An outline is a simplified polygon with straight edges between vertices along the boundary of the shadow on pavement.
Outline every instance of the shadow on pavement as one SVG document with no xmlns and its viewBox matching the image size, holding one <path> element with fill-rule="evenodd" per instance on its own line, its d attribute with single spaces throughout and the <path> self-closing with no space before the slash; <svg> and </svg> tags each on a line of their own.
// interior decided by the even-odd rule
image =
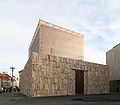
<svg viewBox="0 0 120 105">
<path fill-rule="evenodd" d="M 91 102 L 120 102 L 120 95 L 118 94 L 100 94 L 96 95 L 85 95 L 75 98 L 72 99 L 72 101 L 78 101 Z"/>
</svg>

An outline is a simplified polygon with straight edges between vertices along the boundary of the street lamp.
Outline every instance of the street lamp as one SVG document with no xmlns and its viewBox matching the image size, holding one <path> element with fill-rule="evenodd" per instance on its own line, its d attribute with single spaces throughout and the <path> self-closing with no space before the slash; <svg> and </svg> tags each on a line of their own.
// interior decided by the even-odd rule
<svg viewBox="0 0 120 105">
<path fill-rule="evenodd" d="M 12 80 L 11 78 L 12 86 L 12 91 L 13 89 L 13 72 L 15 68 L 14 67 L 10 67 L 10 68 L 12 71 Z"/>
</svg>

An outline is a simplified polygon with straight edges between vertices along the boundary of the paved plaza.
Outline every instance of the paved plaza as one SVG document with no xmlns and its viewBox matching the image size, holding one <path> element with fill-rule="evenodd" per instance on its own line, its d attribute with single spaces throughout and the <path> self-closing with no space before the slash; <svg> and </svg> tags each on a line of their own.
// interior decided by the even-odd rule
<svg viewBox="0 0 120 105">
<path fill-rule="evenodd" d="M 4 93 L 0 94 L 0 105 L 120 105 L 120 95 L 116 94 L 111 94 L 95 95 L 84 95 L 68 96 L 59 96 L 55 97 L 57 96 L 49 97 L 29 97 L 22 95 L 24 94 L 18 93 Z"/>
</svg>

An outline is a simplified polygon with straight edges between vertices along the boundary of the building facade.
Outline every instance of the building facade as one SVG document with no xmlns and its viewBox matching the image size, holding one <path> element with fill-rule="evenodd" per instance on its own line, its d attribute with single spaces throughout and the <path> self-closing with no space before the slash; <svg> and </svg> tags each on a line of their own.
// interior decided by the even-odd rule
<svg viewBox="0 0 120 105">
<path fill-rule="evenodd" d="M 32 52 L 38 52 L 50 55 L 60 56 L 69 58 L 78 59 L 80 60 L 83 59 L 84 53 L 84 48 L 83 50 L 84 44 L 84 36 L 82 34 L 75 32 L 72 31 L 61 27 L 44 21 L 42 20 L 40 20 L 38 24 L 34 35 L 29 48 L 29 56 L 30 56 Z"/>
<path fill-rule="evenodd" d="M 63 57 L 47 55 L 40 53 L 33 52 L 26 65 L 25 66 L 24 70 L 21 71 L 20 75 L 20 81 L 22 84 L 20 88 L 21 88 L 21 92 L 28 96 L 50 96 L 69 95 L 73 95 L 81 93 L 84 94 L 93 94 L 108 93 L 109 91 L 109 71 L 107 66 L 99 64 L 87 62 L 81 60 L 77 60 Z"/>
<path fill-rule="evenodd" d="M 8 89 L 9 89 L 13 86 L 14 89 L 16 86 L 19 87 L 18 81 L 19 82 L 17 78 L 14 76 L 13 77 L 13 78 L 8 74 L 4 72 L 2 73 L 0 73 L 0 92 L 3 88 Z"/>
<path fill-rule="evenodd" d="M 106 64 L 109 65 L 110 75 L 110 90 L 111 92 L 115 92 L 119 89 L 118 88 L 120 89 L 120 44 L 119 44 L 115 46 L 110 50 L 106 53 Z"/>
<path fill-rule="evenodd" d="M 4 73 L 0 73 L 0 90 L 2 90 L 3 86 L 5 88 L 9 88 L 11 85 L 11 76 L 7 75 L 9 74 Z"/>
<path fill-rule="evenodd" d="M 109 91 L 109 71 L 107 66 L 105 65 L 99 64 L 83 61 L 84 45 L 84 36 L 78 33 L 72 31 L 52 24 L 44 21 L 40 21 L 37 27 L 33 38 L 29 48 L 29 58 L 24 68 L 20 73 L 20 84 L 21 92 L 28 96 L 44 96 L 73 95 L 81 93 L 84 94 L 93 94 L 108 93 Z"/>
</svg>

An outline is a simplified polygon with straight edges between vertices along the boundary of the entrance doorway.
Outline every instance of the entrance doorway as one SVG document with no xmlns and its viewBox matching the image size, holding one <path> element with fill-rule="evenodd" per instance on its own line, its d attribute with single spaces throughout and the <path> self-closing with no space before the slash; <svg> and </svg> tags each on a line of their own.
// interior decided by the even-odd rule
<svg viewBox="0 0 120 105">
<path fill-rule="evenodd" d="M 83 94 L 84 92 L 84 71 L 82 70 L 75 70 L 75 93 L 78 94 Z"/>
</svg>

